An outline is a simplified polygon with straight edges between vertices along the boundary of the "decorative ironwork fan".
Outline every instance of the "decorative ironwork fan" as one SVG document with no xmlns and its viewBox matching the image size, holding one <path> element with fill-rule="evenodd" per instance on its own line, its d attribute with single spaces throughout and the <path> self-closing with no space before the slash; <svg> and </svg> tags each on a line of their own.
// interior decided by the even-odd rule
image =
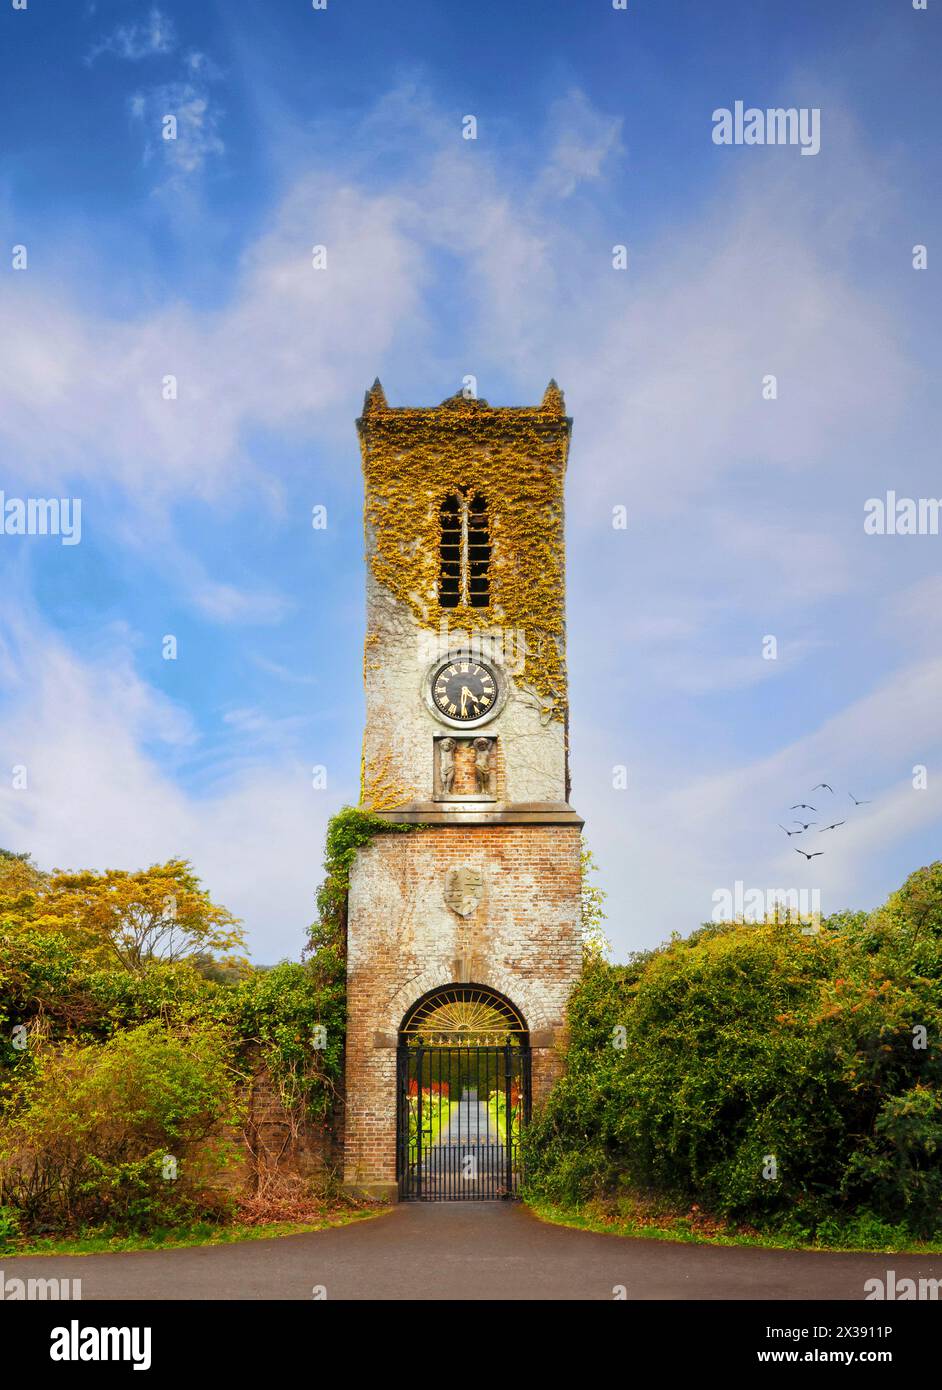
<svg viewBox="0 0 942 1390">
<path fill-rule="evenodd" d="M 518 1041 L 527 1031 L 523 1020 L 509 1002 L 487 989 L 476 987 L 450 987 L 434 992 L 416 1005 L 403 1025 L 402 1034 L 410 1041 L 423 1041 L 433 1044 L 459 1044 L 500 1045 L 509 1041 Z"/>
</svg>

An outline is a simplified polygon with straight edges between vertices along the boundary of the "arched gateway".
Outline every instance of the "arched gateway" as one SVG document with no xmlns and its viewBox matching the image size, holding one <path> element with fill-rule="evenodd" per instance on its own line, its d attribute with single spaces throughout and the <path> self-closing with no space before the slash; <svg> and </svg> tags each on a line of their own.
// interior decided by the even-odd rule
<svg viewBox="0 0 942 1390">
<path fill-rule="evenodd" d="M 478 985 L 452 985 L 429 992 L 409 1010 L 400 1028 L 397 1055 L 397 1174 L 399 1197 L 406 1200 L 490 1200 L 515 1196 L 521 1176 L 520 1136 L 529 1117 L 531 1081 L 529 1034 L 524 1019 L 511 1002 L 497 992 Z"/>
<path fill-rule="evenodd" d="M 497 1198 L 514 1194 L 520 1182 L 519 1141 L 531 1100 L 538 1105 L 561 1070 L 559 1041 L 570 991 L 581 969 L 580 892 L 580 818 L 569 803 L 568 718 L 565 652 L 563 494 L 571 424 L 555 382 L 537 406 L 503 409 L 462 393 L 431 409 L 391 408 L 378 381 L 367 394 L 359 429 L 365 486 L 367 603 L 362 803 L 380 818 L 379 832 L 357 850 L 348 880 L 345 1186 L 374 1197 Z"/>
</svg>

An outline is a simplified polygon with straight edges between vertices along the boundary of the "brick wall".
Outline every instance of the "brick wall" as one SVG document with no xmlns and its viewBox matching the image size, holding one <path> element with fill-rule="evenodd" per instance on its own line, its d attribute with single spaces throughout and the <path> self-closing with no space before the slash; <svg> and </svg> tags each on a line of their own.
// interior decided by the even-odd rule
<svg viewBox="0 0 942 1390">
<path fill-rule="evenodd" d="M 265 1063 L 258 1059 L 241 1094 L 245 1104 L 245 1118 L 242 1126 L 231 1130 L 228 1136 L 235 1147 L 235 1161 L 215 1179 L 215 1186 L 247 1198 L 277 1188 L 281 1191 L 291 1190 L 292 1181 L 314 1191 L 335 1180 L 342 1167 L 343 1142 L 342 1115 L 339 1110 L 329 1123 L 314 1122 L 285 1107 L 277 1084 Z"/>
<path fill-rule="evenodd" d="M 330 1125 L 311 1121 L 285 1107 L 278 1087 L 267 1067 L 261 1065 L 254 1072 L 250 1088 L 247 1120 L 244 1132 L 257 1177 L 271 1171 L 289 1172 L 321 1182 L 335 1174 L 343 1142 L 338 1135 L 338 1119 Z"/>
<path fill-rule="evenodd" d="M 489 986 L 508 997 L 525 1017 L 533 1044 L 533 1099 L 537 1105 L 558 1074 L 562 1063 L 557 1050 L 568 996 L 581 968 L 580 903 L 580 835 L 578 825 L 448 825 L 401 834 L 379 835 L 357 855 L 350 882 L 348 945 L 348 1022 L 346 1067 L 345 1180 L 349 1186 L 389 1196 L 395 1191 L 396 1039 L 404 1015 L 416 1000 L 434 988 L 457 982 Z M 485 879 L 481 901 L 469 916 L 459 916 L 446 905 L 443 895 L 447 870 L 465 865 L 479 869 Z"/>
</svg>

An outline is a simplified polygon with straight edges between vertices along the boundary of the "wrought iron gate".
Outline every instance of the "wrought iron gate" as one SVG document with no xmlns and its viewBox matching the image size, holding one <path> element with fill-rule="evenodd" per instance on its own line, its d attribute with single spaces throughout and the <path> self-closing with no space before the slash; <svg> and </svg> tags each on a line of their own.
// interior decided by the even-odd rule
<svg viewBox="0 0 942 1390">
<path fill-rule="evenodd" d="M 420 1042 L 401 1043 L 398 1050 L 397 1085 L 397 1174 L 401 1199 L 436 1200 L 491 1200 L 515 1197 L 521 1180 L 520 1136 L 530 1114 L 530 1051 L 524 1040 L 496 1045 L 426 1045 Z"/>
</svg>

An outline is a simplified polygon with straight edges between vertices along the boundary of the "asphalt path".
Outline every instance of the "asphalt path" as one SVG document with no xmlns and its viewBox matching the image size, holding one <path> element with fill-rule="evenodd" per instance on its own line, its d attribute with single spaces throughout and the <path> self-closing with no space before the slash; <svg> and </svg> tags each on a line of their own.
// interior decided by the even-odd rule
<svg viewBox="0 0 942 1390">
<path fill-rule="evenodd" d="M 518 1204 L 498 1202 L 403 1203 L 377 1218 L 319 1232 L 219 1246 L 66 1257 L 0 1257 L 2 1278 L 82 1278 L 82 1301 L 97 1300 L 374 1300 L 661 1300 L 865 1300 L 865 1280 L 878 1277 L 942 1279 L 942 1256 L 794 1252 L 738 1247 L 714 1247 L 589 1233 L 543 1223 Z"/>
</svg>

